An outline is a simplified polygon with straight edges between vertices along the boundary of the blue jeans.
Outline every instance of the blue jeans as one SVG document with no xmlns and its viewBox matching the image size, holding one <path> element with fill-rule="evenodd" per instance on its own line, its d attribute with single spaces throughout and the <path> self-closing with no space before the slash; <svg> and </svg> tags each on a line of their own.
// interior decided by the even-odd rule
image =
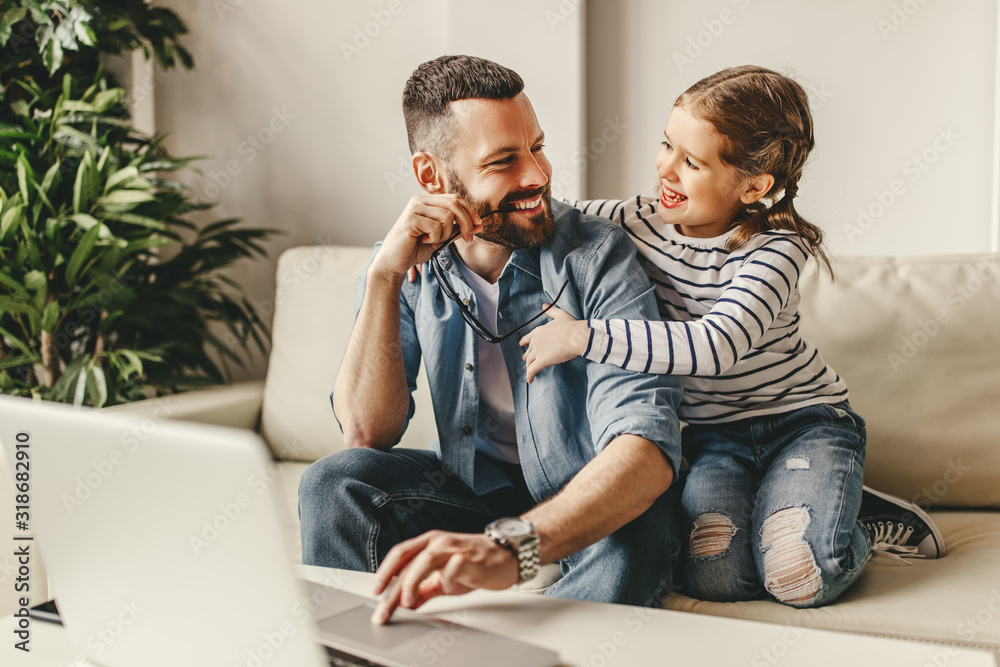
<svg viewBox="0 0 1000 667">
<path fill-rule="evenodd" d="M 432 451 L 401 449 L 386 452 L 370 449 L 349 449 L 329 455 L 310 466 L 302 477 L 299 490 L 299 506 L 304 564 L 373 572 L 393 545 L 433 529 L 480 534 L 488 523 L 503 516 L 518 516 L 535 504 L 516 465 L 503 466 L 515 487 L 478 496 L 445 467 Z M 561 561 L 563 578 L 548 588 L 545 594 L 565 598 L 658 607 L 673 578 L 673 565 L 681 549 L 676 512 L 677 494 L 673 487 L 653 504 L 646 512 L 611 535 Z"/>
<path fill-rule="evenodd" d="M 681 434 L 690 465 L 682 496 L 682 506 L 691 527 L 682 577 L 686 594 L 699 599 L 714 601 L 736 601 L 760 598 L 765 593 L 792 607 L 816 607 L 833 601 L 859 577 L 870 555 L 870 536 L 857 519 L 861 503 L 866 436 L 865 423 L 846 403 L 816 405 L 789 412 L 721 424 L 688 426 Z"/>
</svg>

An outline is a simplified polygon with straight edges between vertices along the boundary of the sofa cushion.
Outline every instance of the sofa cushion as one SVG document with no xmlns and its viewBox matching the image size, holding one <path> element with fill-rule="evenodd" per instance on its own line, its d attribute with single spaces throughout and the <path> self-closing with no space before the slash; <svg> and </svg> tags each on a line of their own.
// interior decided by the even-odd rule
<svg viewBox="0 0 1000 667">
<path fill-rule="evenodd" d="M 353 308 L 358 282 L 372 253 L 370 247 L 304 246 L 285 251 L 278 260 L 271 350 L 265 385 L 260 431 L 278 458 L 312 461 L 344 448 L 344 439 L 331 407 L 330 392 L 353 328 Z M 436 438 L 436 429 L 425 374 L 421 367 L 415 394 L 417 411 L 407 430 L 401 446 L 426 447 Z"/>
<path fill-rule="evenodd" d="M 852 406 L 868 423 L 868 444 L 865 479 L 870 486 L 908 498 L 923 506 L 1000 507 L 1000 259 L 998 254 L 909 258 L 839 258 L 836 263 L 836 280 L 832 285 L 826 275 L 818 277 L 814 266 L 801 280 L 801 330 L 848 383 Z"/>
<path fill-rule="evenodd" d="M 926 561 L 907 559 L 908 565 L 880 559 L 869 562 L 862 577 L 833 604 L 815 609 L 797 609 L 767 600 L 732 603 L 703 602 L 676 593 L 665 600 L 663 608 L 781 624 L 897 638 L 939 642 L 1000 651 L 1000 513 L 989 511 L 932 512 L 932 517 L 942 532 L 949 552 L 945 558 Z"/>
</svg>

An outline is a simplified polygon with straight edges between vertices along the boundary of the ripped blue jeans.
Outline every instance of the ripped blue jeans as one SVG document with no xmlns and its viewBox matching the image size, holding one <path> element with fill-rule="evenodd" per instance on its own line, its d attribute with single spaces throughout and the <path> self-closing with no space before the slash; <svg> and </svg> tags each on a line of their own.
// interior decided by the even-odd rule
<svg viewBox="0 0 1000 667">
<path fill-rule="evenodd" d="M 835 405 L 821 404 L 789 412 L 720 424 L 687 426 L 682 433 L 685 454 L 690 463 L 681 501 L 691 530 L 681 573 L 686 595 L 709 601 L 738 601 L 762 598 L 765 594 L 794 607 L 816 607 L 832 602 L 860 576 L 870 555 L 871 540 L 857 519 L 861 501 L 866 437 L 865 422 L 844 402 Z"/>
</svg>

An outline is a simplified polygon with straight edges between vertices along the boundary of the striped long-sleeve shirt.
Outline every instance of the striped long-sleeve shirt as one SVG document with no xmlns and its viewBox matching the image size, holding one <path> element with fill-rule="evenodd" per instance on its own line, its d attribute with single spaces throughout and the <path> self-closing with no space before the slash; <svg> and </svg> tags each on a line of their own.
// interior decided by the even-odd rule
<svg viewBox="0 0 1000 667">
<path fill-rule="evenodd" d="M 798 333 L 798 278 L 809 257 L 802 240 L 790 232 L 772 230 L 759 234 L 732 252 L 725 248 L 730 233 L 714 238 L 689 238 L 658 218 L 656 198 L 638 197 L 626 201 L 598 200 L 573 203 L 583 212 L 611 219 L 624 227 L 638 247 L 640 260 L 654 286 L 663 322 L 623 320 L 590 320 L 591 334 L 585 357 L 591 361 L 614 364 L 632 371 L 681 375 L 685 393 L 678 415 L 688 423 L 720 423 L 761 415 L 787 412 L 807 405 L 842 402 L 849 395 L 845 383 L 825 362 L 815 347 Z"/>
</svg>

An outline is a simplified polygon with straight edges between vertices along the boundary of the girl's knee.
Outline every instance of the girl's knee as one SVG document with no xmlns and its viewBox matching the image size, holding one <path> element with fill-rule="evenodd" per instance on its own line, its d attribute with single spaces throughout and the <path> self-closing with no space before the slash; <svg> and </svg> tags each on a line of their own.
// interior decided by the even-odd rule
<svg viewBox="0 0 1000 667">
<path fill-rule="evenodd" d="M 763 523 L 761 530 L 761 547 L 764 552 L 764 586 L 768 593 L 780 602 L 797 607 L 814 606 L 823 588 L 823 577 L 810 544 L 805 539 L 805 533 L 810 521 L 809 509 L 802 507 L 790 507 L 773 512 Z"/>
<path fill-rule="evenodd" d="M 736 532 L 736 528 L 731 519 L 723 513 L 715 512 L 700 515 L 695 519 L 689 539 L 689 553 L 693 559 L 709 558 L 724 554 L 729 548 Z"/>
</svg>

